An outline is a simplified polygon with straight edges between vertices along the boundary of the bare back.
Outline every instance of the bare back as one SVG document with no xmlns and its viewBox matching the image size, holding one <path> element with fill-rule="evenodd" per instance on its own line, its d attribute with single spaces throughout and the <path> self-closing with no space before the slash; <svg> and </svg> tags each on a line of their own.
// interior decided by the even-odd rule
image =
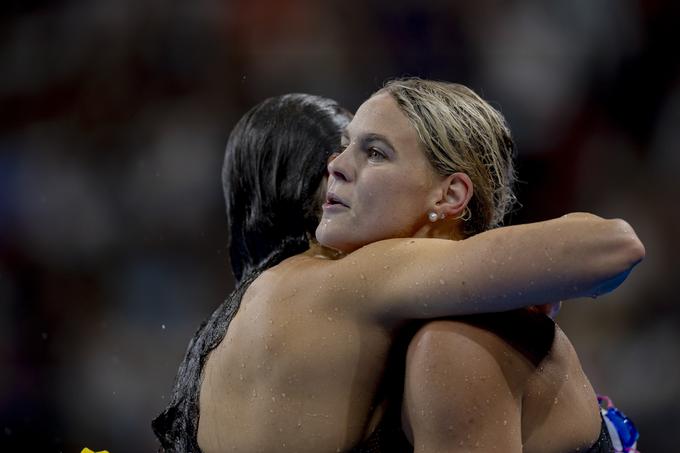
<svg viewBox="0 0 680 453">
<path fill-rule="evenodd" d="M 363 439 L 372 416 L 374 396 L 383 372 L 391 338 L 387 330 L 374 323 L 362 320 L 352 308 L 357 302 L 347 300 L 347 290 L 328 283 L 327 261 L 309 256 L 301 255 L 289 259 L 259 276 L 247 291 L 224 339 L 209 357 L 204 370 L 200 395 L 199 444 L 204 452 L 262 452 L 287 450 L 297 452 L 345 451 Z M 313 281 L 323 274 L 326 280 L 322 285 Z"/>
</svg>

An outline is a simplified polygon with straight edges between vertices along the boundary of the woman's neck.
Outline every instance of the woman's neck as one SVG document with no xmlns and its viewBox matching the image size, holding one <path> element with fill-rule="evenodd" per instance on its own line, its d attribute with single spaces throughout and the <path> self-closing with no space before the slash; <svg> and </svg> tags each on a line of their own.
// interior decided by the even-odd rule
<svg viewBox="0 0 680 453">
<path fill-rule="evenodd" d="M 310 245 L 308 250 L 302 254 L 315 258 L 322 259 L 335 260 L 346 256 L 346 254 L 337 250 L 332 249 L 324 246 L 315 241 L 310 241 Z"/>
<path fill-rule="evenodd" d="M 421 228 L 417 230 L 413 237 L 422 238 L 431 238 L 455 240 L 461 240 L 465 238 L 461 231 L 462 229 L 462 222 L 458 219 L 452 218 L 450 219 L 444 219 L 433 222 L 426 222 Z"/>
</svg>

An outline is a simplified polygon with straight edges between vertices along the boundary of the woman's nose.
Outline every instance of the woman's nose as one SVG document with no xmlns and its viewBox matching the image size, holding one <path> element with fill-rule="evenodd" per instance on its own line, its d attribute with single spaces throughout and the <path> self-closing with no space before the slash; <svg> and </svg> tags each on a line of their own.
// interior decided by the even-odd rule
<svg viewBox="0 0 680 453">
<path fill-rule="evenodd" d="M 347 160 L 348 160 L 346 149 L 341 153 L 334 153 L 329 157 L 329 161 L 327 167 L 329 176 L 346 182 L 351 180 L 351 174 Z"/>
</svg>

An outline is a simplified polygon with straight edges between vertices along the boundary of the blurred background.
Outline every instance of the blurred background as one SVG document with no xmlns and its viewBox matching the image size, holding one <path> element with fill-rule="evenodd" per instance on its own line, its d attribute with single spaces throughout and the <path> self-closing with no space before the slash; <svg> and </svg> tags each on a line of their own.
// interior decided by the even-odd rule
<svg viewBox="0 0 680 453">
<path fill-rule="evenodd" d="M 178 363 L 195 328 L 232 290 L 220 177 L 223 148 L 231 128 L 246 110 L 266 97 L 289 92 L 308 92 L 334 98 L 352 111 L 390 76 L 415 76 L 461 82 L 473 87 L 506 115 L 519 145 L 520 206 L 511 223 L 544 219 L 573 211 L 590 211 L 606 217 L 623 217 L 635 227 L 647 248 L 647 259 L 614 295 L 567 304 L 558 319 L 571 338 L 596 389 L 612 398 L 640 429 L 643 452 L 669 452 L 677 448 L 680 423 L 680 303 L 673 288 L 678 281 L 680 170 L 680 10 L 678 2 L 627 0 L 425 1 L 368 0 L 355 5 L 342 1 L 287 0 L 177 1 L 145 0 L 9 0 L 0 19 L 0 425 L 0 451 L 79 451 L 85 446 L 117 453 L 156 450 L 149 422 L 166 404 Z"/>
</svg>

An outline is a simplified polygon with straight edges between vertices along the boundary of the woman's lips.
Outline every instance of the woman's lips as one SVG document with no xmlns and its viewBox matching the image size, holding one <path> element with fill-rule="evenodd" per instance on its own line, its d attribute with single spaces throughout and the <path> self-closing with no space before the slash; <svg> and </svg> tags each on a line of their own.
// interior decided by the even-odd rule
<svg viewBox="0 0 680 453">
<path fill-rule="evenodd" d="M 338 203 L 334 204 L 328 203 L 326 203 L 322 205 L 324 212 L 335 212 L 349 209 L 348 207 Z"/>
<path fill-rule="evenodd" d="M 335 194 L 329 192 L 326 197 L 326 201 L 323 205 L 324 211 L 329 210 L 336 210 L 345 209 L 349 208 L 348 204 L 341 198 Z"/>
</svg>

